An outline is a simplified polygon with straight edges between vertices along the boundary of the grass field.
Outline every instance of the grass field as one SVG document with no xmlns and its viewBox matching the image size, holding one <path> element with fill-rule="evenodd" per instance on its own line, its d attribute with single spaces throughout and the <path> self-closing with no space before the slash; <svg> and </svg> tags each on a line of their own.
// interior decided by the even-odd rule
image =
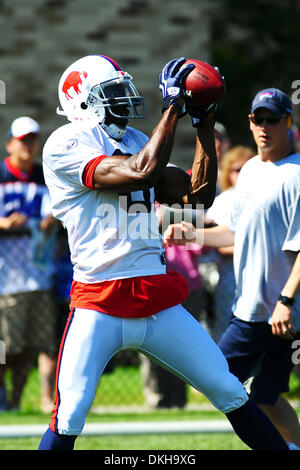
<svg viewBox="0 0 300 470">
<path fill-rule="evenodd" d="M 102 436 L 81 436 L 77 439 L 75 449 L 78 450 L 244 450 L 249 449 L 232 433 L 218 433 L 214 434 L 210 433 L 205 434 L 201 433 L 179 433 L 177 434 L 166 434 Z M 102 414 L 89 413 L 87 419 L 87 423 L 104 423 L 142 421 L 166 421 L 224 419 L 223 415 L 217 411 L 213 410 L 199 411 L 177 410 L 156 410 L 152 412 L 140 413 L 124 413 Z M 0 424 L 47 424 L 49 419 L 48 417 L 38 412 L 20 412 L 3 412 L 0 416 Z M 40 440 L 38 437 L 23 438 L 0 438 L 0 450 L 37 450 Z"/>
<path fill-rule="evenodd" d="M 200 394 L 188 389 L 188 405 L 198 405 L 199 410 L 190 409 L 191 406 L 183 410 L 169 409 L 141 412 L 117 412 L 117 405 L 121 405 L 125 409 L 131 405 L 144 405 L 144 400 L 142 386 L 138 367 L 117 367 L 112 374 L 104 375 L 98 388 L 93 407 L 87 418 L 87 423 L 99 423 L 145 421 L 164 421 L 225 419 L 222 413 L 209 406 L 208 400 Z M 109 436 L 82 436 L 77 439 L 75 449 L 80 450 L 244 450 L 248 449 L 234 433 L 190 433 L 182 434 L 164 434 Z M 40 394 L 39 378 L 37 370 L 33 369 L 31 373 L 23 395 L 21 411 L 0 412 L 0 425 L 33 424 L 48 424 L 50 416 L 39 412 Z M 0 450 L 36 450 L 40 441 L 40 437 L 0 438 Z M 294 375 L 291 379 L 291 392 L 289 397 L 295 397 L 298 392 L 299 382 Z M 104 412 L 105 407 L 116 407 L 115 412 Z M 7 381 L 8 388 L 10 388 L 10 379 L 8 374 Z"/>
<path fill-rule="evenodd" d="M 97 437 L 91 436 L 87 437 L 81 436 L 76 440 L 75 450 L 116 450 L 148 450 L 146 451 L 156 450 L 246 450 L 250 449 L 244 444 L 233 434 L 178 434 L 174 435 L 167 434 L 168 435 L 128 436 L 109 436 Z M 17 438 L 13 439 L 0 439 L 0 450 L 37 450 L 40 440 L 40 438 Z"/>
</svg>

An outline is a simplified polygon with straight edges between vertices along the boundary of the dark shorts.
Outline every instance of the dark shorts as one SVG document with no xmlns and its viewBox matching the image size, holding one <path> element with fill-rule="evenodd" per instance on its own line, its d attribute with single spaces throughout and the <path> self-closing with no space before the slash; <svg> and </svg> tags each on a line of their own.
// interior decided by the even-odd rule
<svg viewBox="0 0 300 470">
<path fill-rule="evenodd" d="M 274 405 L 280 394 L 289 391 L 289 378 L 294 365 L 292 361 L 292 355 L 294 351 L 292 347 L 293 341 L 286 340 L 272 334 L 271 327 L 267 322 L 246 322 L 234 316 L 233 316 L 225 332 L 220 341 L 219 346 L 228 361 L 230 370 L 243 383 L 253 377 L 248 391 L 252 399 L 257 403 L 269 405 Z"/>
<path fill-rule="evenodd" d="M 58 349 L 55 335 L 56 309 L 56 305 L 53 299 L 52 291 L 46 290 L 44 291 L 32 291 L 13 294 L 9 294 L 0 296 L 0 339 L 4 341 L 6 354 L 21 354 L 25 348 L 33 348 L 38 351 L 46 352 L 50 357 L 55 357 Z"/>
</svg>

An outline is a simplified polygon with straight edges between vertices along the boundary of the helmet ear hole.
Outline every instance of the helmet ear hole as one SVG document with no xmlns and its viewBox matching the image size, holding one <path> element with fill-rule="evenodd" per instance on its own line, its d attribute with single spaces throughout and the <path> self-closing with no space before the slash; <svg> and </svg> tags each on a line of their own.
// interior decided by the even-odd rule
<svg viewBox="0 0 300 470">
<path fill-rule="evenodd" d="M 80 105 L 80 107 L 84 110 L 85 110 L 89 107 L 85 104 L 87 103 L 82 102 Z"/>
</svg>

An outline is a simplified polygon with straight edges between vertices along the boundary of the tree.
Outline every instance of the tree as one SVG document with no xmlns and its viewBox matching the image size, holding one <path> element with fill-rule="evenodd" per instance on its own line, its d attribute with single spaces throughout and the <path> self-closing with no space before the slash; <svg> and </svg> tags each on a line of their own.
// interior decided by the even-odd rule
<svg viewBox="0 0 300 470">
<path fill-rule="evenodd" d="M 272 87 L 280 88 L 289 95 L 294 103 L 294 114 L 296 121 L 300 126 L 300 104 L 292 97 L 295 91 L 292 87 L 293 82 L 300 80 L 299 42 L 300 38 L 300 0 L 242 0 L 222 0 L 216 3 L 212 16 L 212 43 L 211 47 L 213 63 L 218 65 L 225 77 L 227 86 L 226 94 L 221 102 L 217 118 L 225 124 L 234 143 L 250 144 L 251 140 L 247 118 L 251 102 L 256 92 L 263 88 Z"/>
</svg>

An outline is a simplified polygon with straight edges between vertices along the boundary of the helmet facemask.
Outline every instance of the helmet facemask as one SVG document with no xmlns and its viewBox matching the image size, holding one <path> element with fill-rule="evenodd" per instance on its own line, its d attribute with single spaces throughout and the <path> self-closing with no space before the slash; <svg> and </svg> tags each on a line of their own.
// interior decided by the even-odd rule
<svg viewBox="0 0 300 470">
<path fill-rule="evenodd" d="M 115 72 L 122 74 L 120 78 L 108 80 L 92 87 L 86 102 L 89 107 L 100 106 L 107 107 L 111 115 L 117 118 L 124 118 L 128 119 L 135 118 L 143 118 L 145 115 L 145 109 L 144 98 L 139 95 L 133 83 L 129 74 L 122 72 Z M 125 116 L 123 110 L 125 106 L 128 110 L 128 112 Z M 118 108 L 120 108 L 121 113 L 118 113 Z"/>
<path fill-rule="evenodd" d="M 108 80 L 97 85 L 92 88 L 87 99 L 87 106 L 95 109 L 96 114 L 98 108 L 105 109 L 105 118 L 98 121 L 106 132 L 114 139 L 119 140 L 124 136 L 129 119 L 143 118 L 145 114 L 145 109 L 144 98 L 139 96 L 135 87 L 131 81 L 131 76 L 122 72 L 121 78 Z"/>
</svg>

